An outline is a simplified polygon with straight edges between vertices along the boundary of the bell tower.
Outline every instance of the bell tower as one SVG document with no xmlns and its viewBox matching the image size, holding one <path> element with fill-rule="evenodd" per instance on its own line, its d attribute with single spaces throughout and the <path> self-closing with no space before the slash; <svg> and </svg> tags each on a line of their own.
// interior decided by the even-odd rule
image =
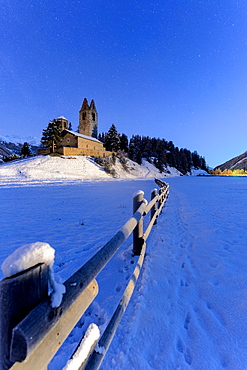
<svg viewBox="0 0 247 370">
<path fill-rule="evenodd" d="M 82 106 L 79 112 L 79 125 L 78 132 L 81 134 L 92 137 L 97 138 L 98 132 L 98 115 L 94 101 L 93 99 L 91 102 L 89 107 L 88 102 L 86 98 L 84 98 L 84 100 L 82 104 Z"/>
</svg>

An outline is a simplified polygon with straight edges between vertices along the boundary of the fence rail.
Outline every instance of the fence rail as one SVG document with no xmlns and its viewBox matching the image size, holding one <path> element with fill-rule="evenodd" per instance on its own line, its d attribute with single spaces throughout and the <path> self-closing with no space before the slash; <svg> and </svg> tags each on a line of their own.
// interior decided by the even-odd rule
<svg viewBox="0 0 247 370">
<path fill-rule="evenodd" d="M 57 308 L 52 308 L 48 297 L 42 297 L 42 301 L 34 308 L 30 308 L 30 312 L 18 323 L 10 321 L 7 328 L 8 336 L 0 344 L 0 348 L 2 355 L 0 361 L 0 370 L 10 369 L 15 370 L 32 370 L 36 368 L 41 370 L 46 369 L 52 358 L 98 293 L 98 285 L 95 279 L 99 273 L 111 259 L 126 239 L 133 233 L 133 255 L 138 255 L 139 257 L 132 275 L 117 307 L 104 332 L 98 342 L 98 347 L 104 348 L 103 353 L 99 353 L 92 347 L 87 359 L 80 368 L 88 370 L 98 369 L 111 342 L 132 295 L 143 264 L 146 247 L 146 241 L 160 213 L 169 194 L 169 185 L 161 180 L 155 179 L 160 188 L 158 193 L 155 188 L 152 192 L 149 204 L 144 198 L 144 193 L 140 190 L 134 195 L 133 204 L 133 215 L 111 239 L 91 258 L 69 278 L 64 283 L 66 290 L 61 305 Z M 143 218 L 150 212 L 150 218 L 147 228 L 143 231 Z M 6 283 L 6 278 L 0 284 L 0 299 L 4 300 L 1 286 Z M 19 276 L 21 281 L 26 276 L 25 272 Z M 2 322 L 0 329 L 2 334 L 5 329 Z"/>
</svg>

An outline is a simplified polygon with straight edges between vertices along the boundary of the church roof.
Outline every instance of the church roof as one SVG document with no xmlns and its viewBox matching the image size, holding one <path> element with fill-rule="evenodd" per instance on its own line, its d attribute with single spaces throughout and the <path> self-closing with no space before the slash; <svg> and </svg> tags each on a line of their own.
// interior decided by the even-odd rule
<svg viewBox="0 0 247 370">
<path fill-rule="evenodd" d="M 96 108 L 94 100 L 92 100 L 90 104 L 90 109 L 95 110 L 96 110 Z"/>
<path fill-rule="evenodd" d="M 84 98 L 82 105 L 81 110 L 85 109 L 89 109 L 89 107 L 88 102 L 86 98 Z"/>
<path fill-rule="evenodd" d="M 56 119 L 63 119 L 69 121 L 63 116 L 61 116 Z"/>
<path fill-rule="evenodd" d="M 62 136 L 63 136 L 67 133 L 69 133 L 73 135 L 74 136 L 81 137 L 85 139 L 97 142 L 102 144 L 103 146 L 103 143 L 97 139 L 93 137 L 84 135 L 77 132 L 72 131 L 65 129 L 64 131 L 63 129 Z"/>
</svg>

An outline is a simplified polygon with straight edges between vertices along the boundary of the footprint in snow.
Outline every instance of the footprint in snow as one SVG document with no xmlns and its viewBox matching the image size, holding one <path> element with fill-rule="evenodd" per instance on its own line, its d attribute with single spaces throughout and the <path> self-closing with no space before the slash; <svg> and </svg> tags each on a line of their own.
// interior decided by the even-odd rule
<svg viewBox="0 0 247 370">
<path fill-rule="evenodd" d="M 182 340 L 180 339 L 182 338 L 178 338 L 177 341 L 176 345 L 177 351 L 181 353 L 182 354 L 183 354 L 185 362 L 189 365 L 193 364 L 192 363 L 192 356 L 188 348 L 185 348 L 185 346 Z"/>
<path fill-rule="evenodd" d="M 189 312 L 188 312 L 185 319 L 184 323 L 184 327 L 187 331 L 188 329 L 191 318 L 191 316 Z"/>
<path fill-rule="evenodd" d="M 178 352 L 183 353 L 184 349 L 184 345 L 181 339 L 179 337 L 177 341 L 176 347 L 178 351 Z"/>
<path fill-rule="evenodd" d="M 219 312 L 212 307 L 210 303 L 206 302 L 206 306 L 209 311 L 211 312 L 214 317 L 219 323 L 222 326 L 226 326 L 226 324 L 225 320 L 220 312 Z"/>
<path fill-rule="evenodd" d="M 122 288 L 121 285 L 118 284 L 115 289 L 117 293 L 121 291 Z"/>
</svg>

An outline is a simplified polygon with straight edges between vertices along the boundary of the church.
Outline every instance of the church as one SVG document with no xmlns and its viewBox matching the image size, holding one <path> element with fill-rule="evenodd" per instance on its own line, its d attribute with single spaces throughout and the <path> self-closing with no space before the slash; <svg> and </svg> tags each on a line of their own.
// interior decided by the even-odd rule
<svg viewBox="0 0 247 370">
<path fill-rule="evenodd" d="M 102 142 L 97 139 L 98 131 L 98 115 L 95 104 L 94 100 L 92 100 L 89 106 L 87 99 L 85 98 L 82 104 L 81 108 L 79 112 L 79 121 L 78 132 L 76 132 L 69 130 L 69 125 L 68 121 L 65 117 L 61 116 L 54 120 L 59 124 L 61 131 L 61 142 L 55 147 L 55 152 L 64 155 L 79 155 L 97 157 L 106 157 L 112 154 L 112 152 L 106 151 L 104 147 Z M 42 149 L 38 151 L 38 154 L 46 154 Z"/>
</svg>

